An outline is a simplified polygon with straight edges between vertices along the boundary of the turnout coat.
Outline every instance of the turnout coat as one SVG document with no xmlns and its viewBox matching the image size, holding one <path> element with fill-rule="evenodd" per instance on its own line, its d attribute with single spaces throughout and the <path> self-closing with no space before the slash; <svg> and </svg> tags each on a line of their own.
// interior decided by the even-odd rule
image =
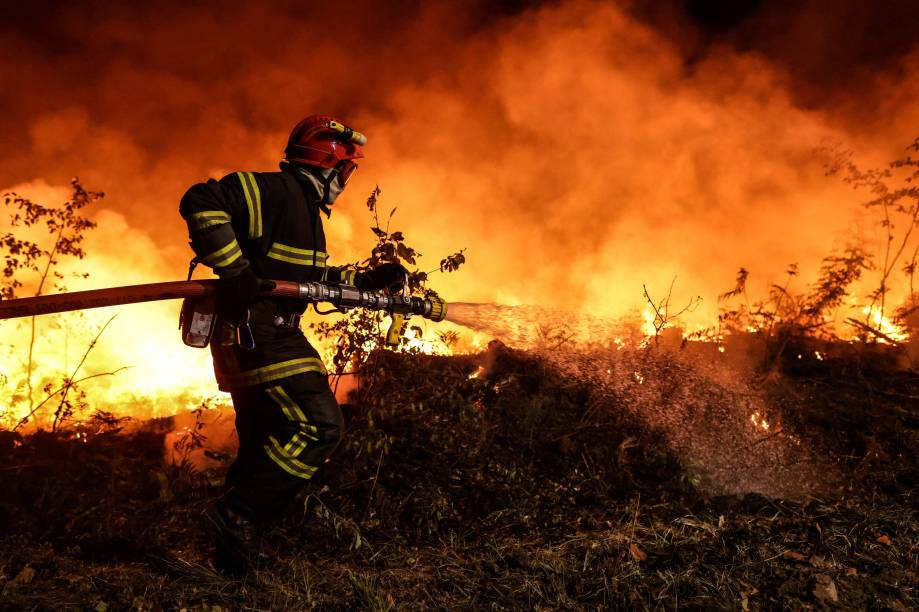
<svg viewBox="0 0 919 612">
<path fill-rule="evenodd" d="M 354 285 L 355 271 L 344 267 L 329 267 L 318 196 L 313 188 L 290 172 L 235 172 L 219 179 L 193 185 L 180 201 L 180 213 L 187 223 L 191 246 L 198 261 L 210 267 L 222 278 L 232 278 L 249 265 L 260 278 L 300 282 L 319 281 Z M 221 313 L 211 345 L 217 382 L 221 390 L 230 391 L 271 383 L 306 372 L 326 372 L 317 352 L 296 324 L 305 307 L 301 301 L 276 298 L 260 298 L 244 313 Z M 247 351 L 236 343 L 236 325 L 247 316 L 256 347 Z"/>
</svg>

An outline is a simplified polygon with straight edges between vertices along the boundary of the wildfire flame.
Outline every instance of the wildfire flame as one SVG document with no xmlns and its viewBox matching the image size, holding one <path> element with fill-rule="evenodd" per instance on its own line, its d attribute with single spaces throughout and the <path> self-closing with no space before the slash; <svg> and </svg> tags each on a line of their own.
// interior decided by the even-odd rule
<svg viewBox="0 0 919 612">
<path fill-rule="evenodd" d="M 902 327 L 893 323 L 888 317 L 883 315 L 879 306 L 867 306 L 861 309 L 861 313 L 867 317 L 872 327 L 883 335 L 877 337 L 877 341 L 881 343 L 889 343 L 888 338 L 897 342 L 904 342 L 908 341 L 910 337 L 908 331 Z"/>
<path fill-rule="evenodd" d="M 399 207 L 393 221 L 421 252 L 434 257 L 466 246 L 469 263 L 455 275 L 431 275 L 431 282 L 447 299 L 504 304 L 534 304 L 592 316 L 636 319 L 645 338 L 655 334 L 653 309 L 640 299 L 642 283 L 658 294 L 676 277 L 673 304 L 690 295 L 717 296 L 740 264 L 748 266 L 769 282 L 781 277 L 789 261 L 816 272 L 832 236 L 845 235 L 863 213 L 862 196 L 824 176 L 823 160 L 812 154 L 823 140 L 853 142 L 869 165 L 881 165 L 896 155 L 918 121 L 913 93 L 919 86 L 919 55 L 904 56 L 893 79 L 882 74 L 851 91 L 835 91 L 822 108 L 802 99 L 780 58 L 723 45 L 686 55 L 698 42 L 654 27 L 620 5 L 586 2 L 548 3 L 517 16 L 472 23 L 465 9 L 444 2 L 405 16 L 371 44 L 374 53 L 356 53 L 351 34 L 315 25 L 340 21 L 338 7 L 317 5 L 310 15 L 248 3 L 231 23 L 216 22 L 207 10 L 157 11 L 158 28 L 102 11 L 91 23 L 75 12 L 62 12 L 48 22 L 81 34 L 79 50 L 68 58 L 81 70 L 60 70 L 62 52 L 10 36 L 0 40 L 9 105 L 3 107 L 11 145 L 0 152 L 0 186 L 50 204 L 65 199 L 60 186 L 79 173 L 88 186 L 108 191 L 86 245 L 89 256 L 63 272 L 89 271 L 89 280 L 67 280 L 71 290 L 182 278 L 190 253 L 176 205 L 188 185 L 237 170 L 274 171 L 289 130 L 305 112 L 348 109 L 347 121 L 369 136 L 365 160 L 325 226 L 333 264 L 361 260 L 373 242 L 361 200 L 379 181 L 384 206 Z M 216 393 L 208 352 L 182 346 L 176 328 L 177 303 L 162 303 L 88 312 L 82 317 L 40 318 L 33 362 L 37 401 L 46 382 L 70 375 L 86 345 L 113 313 L 119 313 L 75 377 L 114 372 L 84 382 L 98 407 L 140 416 L 171 414 Z M 24 322 L 4 322 L 0 394 L 13 422 L 28 414 L 20 399 L 29 332 Z M 688 330 L 716 324 L 719 306 L 713 296 L 678 322 Z M 372 32 L 393 12 L 384 7 L 363 7 L 349 32 Z M 445 352 L 432 325 L 419 337 L 409 330 L 408 347 L 427 353 Z M 906 341 L 909 335 L 878 311 L 864 311 L 874 327 L 893 340 Z M 462 330 L 457 352 L 483 349 L 491 336 Z M 267 49 L 250 34 L 255 30 L 287 43 Z M 619 351 L 633 340 L 619 336 L 611 342 Z M 120 51 L 114 58 L 109 45 L 117 38 Z"/>
</svg>

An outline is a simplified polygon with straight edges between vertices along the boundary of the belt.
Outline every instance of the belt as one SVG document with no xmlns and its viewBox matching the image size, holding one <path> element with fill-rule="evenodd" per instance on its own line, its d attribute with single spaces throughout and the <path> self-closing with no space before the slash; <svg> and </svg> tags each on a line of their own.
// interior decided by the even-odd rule
<svg viewBox="0 0 919 612">
<path fill-rule="evenodd" d="M 284 326 L 299 329 L 302 315 L 297 313 L 292 313 L 286 316 L 279 315 L 273 316 L 272 324 L 278 327 Z"/>
</svg>

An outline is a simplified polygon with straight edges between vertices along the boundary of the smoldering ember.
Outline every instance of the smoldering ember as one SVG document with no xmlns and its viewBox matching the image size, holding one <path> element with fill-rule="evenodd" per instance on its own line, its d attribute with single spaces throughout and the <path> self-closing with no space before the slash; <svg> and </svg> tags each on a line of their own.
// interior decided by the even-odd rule
<svg viewBox="0 0 919 612">
<path fill-rule="evenodd" d="M 2 82 L 0 142 L 0 347 L 0 610 L 584 609 L 905 610 L 919 608 L 919 189 L 919 26 L 911 3 L 814 0 L 569 0 L 421 2 L 55 2 L 40 0 L 8 7 L 0 27 Z"/>
</svg>

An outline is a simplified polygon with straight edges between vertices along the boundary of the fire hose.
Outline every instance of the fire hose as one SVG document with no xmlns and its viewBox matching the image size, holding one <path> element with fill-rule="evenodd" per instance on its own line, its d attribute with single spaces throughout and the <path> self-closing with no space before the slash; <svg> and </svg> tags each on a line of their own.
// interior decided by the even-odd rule
<svg viewBox="0 0 919 612">
<path fill-rule="evenodd" d="M 400 294 L 393 294 L 383 291 L 365 291 L 352 286 L 314 282 L 298 283 L 289 281 L 275 281 L 276 288 L 263 292 L 264 296 L 298 299 L 308 303 L 330 303 L 336 310 L 344 312 L 353 308 L 362 308 L 389 313 L 394 321 L 387 335 L 387 344 L 397 343 L 403 332 L 408 318 L 415 315 L 437 322 L 444 320 L 447 312 L 447 305 L 443 300 L 435 296 L 424 298 L 410 296 L 405 290 Z M 205 298 L 215 295 L 219 280 L 190 280 L 136 285 L 5 300 L 0 300 L 0 320 L 86 309 L 143 302 L 187 298 Z"/>
</svg>

